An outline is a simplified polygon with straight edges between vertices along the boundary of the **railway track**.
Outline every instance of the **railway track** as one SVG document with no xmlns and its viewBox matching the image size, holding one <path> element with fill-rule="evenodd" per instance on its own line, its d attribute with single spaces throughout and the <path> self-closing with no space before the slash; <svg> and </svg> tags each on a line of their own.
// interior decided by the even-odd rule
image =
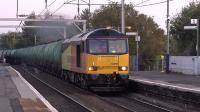
<svg viewBox="0 0 200 112">
<path fill-rule="evenodd" d="M 25 69 L 20 67 L 13 67 L 18 70 L 19 70 L 23 77 L 31 83 L 46 99 L 60 112 L 71 112 L 69 111 L 78 112 L 95 112 L 91 109 L 86 107 L 80 103 L 73 99 L 69 96 L 63 93 L 57 89 L 53 87 L 47 83 L 43 81 L 37 77 L 32 73 Z M 27 74 L 29 75 L 24 75 Z"/>
<path fill-rule="evenodd" d="M 27 72 L 25 73 L 29 75 L 24 75 L 22 74 L 23 77 L 30 82 L 33 78 L 49 88 L 53 89 L 53 91 L 57 92 L 57 93 L 66 98 L 69 99 L 79 105 L 77 108 L 81 108 L 83 109 L 79 109 L 79 112 L 117 112 L 132 112 L 127 109 L 121 107 L 114 104 L 110 104 L 100 99 L 96 95 L 81 89 L 73 85 L 67 83 L 62 80 L 59 79 L 50 75 L 45 74 L 41 73 L 39 74 L 30 72 L 29 70 L 19 67 L 13 67 L 15 68 L 21 72 Z M 27 76 L 32 77 L 32 79 L 28 79 Z M 70 111 L 68 112 L 70 112 L 74 109 L 70 109 Z M 37 89 L 34 85 L 33 83 L 33 86 Z M 47 79 L 46 75 L 47 76 L 49 77 Z M 45 94 L 42 95 L 45 97 Z M 67 110 L 63 111 L 66 112 L 66 111 Z M 43 77 L 44 75 L 45 77 Z"/>
<path fill-rule="evenodd" d="M 70 100 L 73 102 L 74 102 L 80 106 L 82 108 L 83 108 L 89 112 L 93 112 L 95 111 L 85 106 L 79 102 L 75 100 L 71 97 L 68 95 L 67 95 L 56 88 L 47 83 L 34 75 L 34 74 L 28 71 L 23 68 L 23 70 L 30 74 L 30 75 L 39 81 L 47 86 L 61 95 Z"/>
<path fill-rule="evenodd" d="M 159 110 L 162 110 L 164 112 L 175 112 L 171 110 L 162 106 L 155 105 L 155 104 L 144 101 L 140 99 L 128 97 L 124 97 L 124 98 L 133 100 L 134 101 L 141 103 L 150 107 L 155 108 Z"/>
<path fill-rule="evenodd" d="M 107 97 L 101 97 L 102 99 L 106 101 L 114 104 L 121 107 L 126 109 L 130 111 L 131 112 L 175 112 L 173 111 L 168 109 L 161 106 L 155 105 L 151 103 L 143 101 L 144 100 L 140 100 L 135 98 L 130 98 L 122 96 L 115 96 L 117 97 L 107 96 L 109 97 L 105 96 Z"/>
<path fill-rule="evenodd" d="M 174 112 L 172 111 L 167 109 L 141 100 L 132 98 L 125 97 L 120 95 L 114 96 L 100 96 L 86 91 L 74 86 L 75 85 L 68 84 L 62 80 L 59 79 L 50 75 L 45 75 L 45 73 L 39 73 L 41 74 L 31 72 L 30 70 L 23 68 L 23 69 L 20 67 L 14 67 L 17 68 L 19 70 L 26 72 L 26 74 L 30 74 L 28 75 L 22 75 L 26 78 L 27 76 L 31 77 L 38 81 L 49 88 L 54 91 L 58 94 L 66 99 L 67 99 L 74 103 L 76 106 L 77 111 L 84 112 Z M 64 104 L 61 104 L 61 108 L 62 106 Z M 71 110 L 75 111 L 73 109 L 69 109 Z M 62 109 L 61 109 L 59 110 L 64 110 Z"/>
</svg>

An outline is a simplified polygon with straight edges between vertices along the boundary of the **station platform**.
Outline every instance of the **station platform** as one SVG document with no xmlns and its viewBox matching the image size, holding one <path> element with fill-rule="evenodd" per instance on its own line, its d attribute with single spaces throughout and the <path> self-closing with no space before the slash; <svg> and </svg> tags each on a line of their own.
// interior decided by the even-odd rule
<svg viewBox="0 0 200 112">
<path fill-rule="evenodd" d="M 6 65 L 0 64 L 0 112 L 53 112 L 51 111 L 56 112 L 58 111 L 53 107 L 50 104 L 43 96 L 22 77 L 20 73 L 19 73 L 10 66 Z"/>
<path fill-rule="evenodd" d="M 165 87 L 176 90 L 182 91 L 186 91 L 194 93 L 196 93 L 200 94 L 200 76 L 198 75 L 189 75 L 177 73 L 170 73 L 168 74 L 164 72 L 154 71 L 138 71 L 140 72 L 135 72 L 131 73 L 129 79 L 134 81 L 147 84 L 160 86 L 161 87 Z"/>
</svg>

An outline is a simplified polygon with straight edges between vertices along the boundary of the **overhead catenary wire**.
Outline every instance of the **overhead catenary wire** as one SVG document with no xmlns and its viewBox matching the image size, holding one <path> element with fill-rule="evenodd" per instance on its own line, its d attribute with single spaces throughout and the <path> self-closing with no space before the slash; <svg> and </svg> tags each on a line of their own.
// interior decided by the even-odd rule
<svg viewBox="0 0 200 112">
<path fill-rule="evenodd" d="M 57 0 L 55 0 L 47 6 L 47 8 L 54 4 Z M 43 13 L 46 9 L 43 9 L 39 14 L 39 15 Z"/>
<path fill-rule="evenodd" d="M 152 0 L 147 0 L 143 1 L 135 5 L 135 6 L 140 5 L 146 2 L 150 1 Z"/>
<path fill-rule="evenodd" d="M 65 2 L 60 6 L 52 13 L 50 14 L 52 15 L 62 8 L 65 4 L 76 5 L 91 5 L 89 6 L 94 5 L 110 5 L 110 3 L 104 4 L 98 4 L 92 3 L 94 4 L 89 3 L 84 0 L 80 0 L 85 3 L 71 3 L 76 0 L 70 0 L 72 1 L 67 0 L 69 1 Z M 143 1 L 135 5 L 134 6 L 134 7 L 138 7 L 151 6 L 160 4 L 168 2 L 166 1 L 158 2 L 144 5 L 140 5 L 146 2 L 150 1 L 151 0 L 146 0 L 144 1 Z M 57 0 L 55 0 L 49 5 L 47 6 L 49 7 L 54 4 Z M 45 9 L 41 12 L 40 13 L 39 15 L 45 11 Z M 114 1 L 108 0 L 106 1 L 112 2 Z M 172 1 L 174 0 L 169 0 Z"/>
<path fill-rule="evenodd" d="M 163 2 L 158 2 L 149 4 L 136 6 L 134 7 L 139 7 L 152 6 L 162 4 L 168 2 L 166 1 L 161 1 Z M 168 0 L 171 1 L 175 1 L 173 0 Z"/>
<path fill-rule="evenodd" d="M 53 12 L 49 15 L 52 15 L 62 8 L 65 4 L 70 4 L 68 3 L 72 2 L 76 0 L 70 0 L 72 1 L 67 0 L 69 1 L 65 2 L 61 5 Z"/>
<path fill-rule="evenodd" d="M 91 5 L 89 6 L 94 5 L 110 5 L 110 3 L 104 4 L 98 4 L 92 3 L 92 4 L 85 1 L 86 0 L 80 0 L 85 3 L 72 3 L 76 0 L 70 0 L 72 1 L 67 0 L 69 1 L 65 2 L 61 5 L 54 11 L 49 15 L 52 15 L 62 8 L 65 4 L 76 5 Z M 144 1 L 143 1 L 135 5 L 134 6 L 134 7 L 138 7 L 151 6 L 160 4 L 168 2 L 166 1 L 158 2 L 144 5 L 140 5 L 146 2 L 150 1 L 151 0 L 146 0 Z M 56 0 L 54 0 L 48 7 L 52 5 L 54 3 L 55 3 Z M 109 2 L 113 2 L 114 1 L 108 0 Z M 174 0 L 169 0 L 172 1 Z"/>
<path fill-rule="evenodd" d="M 106 0 L 109 2 L 114 2 L 111 0 Z"/>
<path fill-rule="evenodd" d="M 168 1 L 157 2 L 143 5 L 140 5 L 146 2 L 150 1 L 151 0 L 147 0 L 145 1 L 144 1 L 135 5 L 134 6 L 134 7 L 138 7 L 151 6 L 162 4 L 167 2 Z M 64 3 L 64 4 L 77 5 L 88 5 L 88 3 L 73 3 L 73 1 L 72 1 L 68 3 Z M 103 3 L 105 4 L 97 3 L 92 3 L 89 5 L 109 5 L 113 3 Z M 113 1 L 109 0 L 107 0 L 111 2 Z M 173 0 L 168 0 L 171 1 L 175 1 Z M 74 1 L 75 1 L 76 0 L 74 0 Z"/>
<path fill-rule="evenodd" d="M 64 3 L 58 7 L 55 11 L 50 14 L 51 16 L 59 10 L 64 6 Z"/>
<path fill-rule="evenodd" d="M 90 4 L 84 0 L 79 0 L 87 4 Z"/>
</svg>

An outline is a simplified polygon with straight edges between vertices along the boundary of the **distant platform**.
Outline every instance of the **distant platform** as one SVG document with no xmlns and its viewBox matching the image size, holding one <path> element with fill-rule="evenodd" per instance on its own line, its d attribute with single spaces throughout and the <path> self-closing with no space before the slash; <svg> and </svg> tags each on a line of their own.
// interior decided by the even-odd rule
<svg viewBox="0 0 200 112">
<path fill-rule="evenodd" d="M 1 64 L 0 65 L 0 111 L 3 112 L 57 112 L 57 110 L 53 107 L 51 105 L 37 90 L 33 87 L 22 77 L 20 73 L 19 73 L 10 66 L 9 65 Z"/>
<path fill-rule="evenodd" d="M 162 87 L 166 87 L 177 90 L 183 91 L 187 91 L 200 94 L 200 76 L 198 75 L 188 75 L 176 73 L 172 73 L 166 74 L 165 72 L 151 71 L 141 71 L 137 72 L 134 72 L 130 74 L 130 80 L 134 80 L 134 81 L 151 85 L 157 85 Z"/>
</svg>

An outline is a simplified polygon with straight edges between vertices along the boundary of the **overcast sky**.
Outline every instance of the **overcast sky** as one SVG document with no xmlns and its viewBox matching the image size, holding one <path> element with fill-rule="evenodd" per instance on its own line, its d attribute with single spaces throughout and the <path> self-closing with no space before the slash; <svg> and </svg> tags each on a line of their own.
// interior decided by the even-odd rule
<svg viewBox="0 0 200 112">
<path fill-rule="evenodd" d="M 166 13 L 166 3 L 163 3 L 161 4 L 150 6 L 136 7 L 136 8 L 139 12 L 153 17 L 155 21 L 161 28 L 165 29 Z M 45 0 L 18 0 L 19 4 L 19 14 L 29 14 L 34 11 L 36 14 L 40 14 L 44 8 L 45 6 Z M 0 6 L 0 18 L 15 18 L 16 16 L 16 8 L 17 0 L 2 0 Z M 187 5 L 191 2 L 194 1 L 198 1 L 196 0 L 174 0 L 170 2 L 170 15 L 171 17 L 175 15 L 180 12 L 183 7 Z M 58 14 L 64 15 L 67 19 L 70 19 L 77 15 L 77 6 L 75 5 L 64 5 L 61 9 L 56 12 L 56 16 Z M 49 7 L 48 7 L 51 12 L 53 12 L 59 7 L 66 1 L 70 1 L 72 0 L 48 0 L 48 5 L 49 5 L 54 1 L 56 1 Z M 138 6 L 161 2 L 166 0 L 125 0 L 125 3 L 139 4 L 140 3 L 143 1 L 148 1 Z M 122 2 L 120 1 L 122 0 L 91 0 L 91 3 L 108 3 L 108 1 Z M 17 22 L 0 22 L 0 25 L 8 25 L 18 24 Z M 5 29 L 0 29 L 0 33 L 5 32 L 9 31 L 7 30 L 16 31 L 13 29 L 7 29 L 3 28 Z M 93 11 L 100 6 L 91 6 L 91 11 Z M 81 10 L 88 7 L 89 6 L 81 6 L 80 9 Z M 84 0 L 84 1 L 88 2 L 90 0 Z M 77 2 L 78 0 L 74 0 L 74 2 Z M 83 3 L 85 2 L 81 2 L 79 3 Z"/>
</svg>

